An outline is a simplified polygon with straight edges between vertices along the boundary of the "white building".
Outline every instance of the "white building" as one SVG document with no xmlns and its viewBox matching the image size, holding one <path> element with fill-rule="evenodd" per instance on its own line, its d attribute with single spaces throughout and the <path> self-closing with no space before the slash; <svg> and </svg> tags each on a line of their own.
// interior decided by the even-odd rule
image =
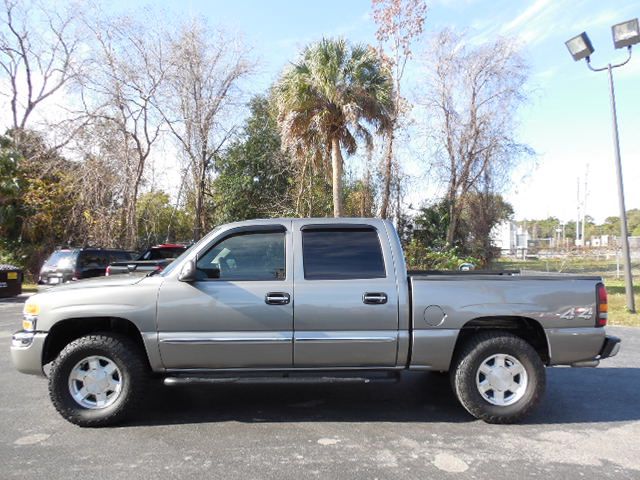
<svg viewBox="0 0 640 480">
<path fill-rule="evenodd" d="M 503 255 L 514 255 L 520 257 L 526 256 L 530 237 L 527 230 L 519 226 L 513 221 L 504 221 L 492 229 L 491 238 L 492 244 L 500 249 Z"/>
<path fill-rule="evenodd" d="M 613 237 L 610 235 L 600 235 L 596 236 L 592 236 L 590 242 L 590 247 L 608 247 L 614 245 Z"/>
</svg>

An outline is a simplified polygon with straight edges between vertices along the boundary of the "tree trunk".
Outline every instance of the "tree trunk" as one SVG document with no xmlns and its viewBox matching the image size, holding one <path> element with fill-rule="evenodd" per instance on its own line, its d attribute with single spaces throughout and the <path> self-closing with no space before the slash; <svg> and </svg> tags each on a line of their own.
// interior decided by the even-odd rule
<svg viewBox="0 0 640 480">
<path fill-rule="evenodd" d="M 203 236 L 204 194 L 204 176 L 203 169 L 199 168 L 198 171 L 195 184 L 195 208 L 193 238 L 194 242 L 198 240 Z"/>
<path fill-rule="evenodd" d="M 455 199 L 450 196 L 448 200 L 449 224 L 448 222 L 446 242 L 452 247 L 455 237 L 455 233 L 457 226 L 458 216 L 457 207 Z"/>
<path fill-rule="evenodd" d="M 127 227 L 126 240 L 125 244 L 128 249 L 135 249 L 137 241 L 136 214 L 136 198 L 133 194 L 128 208 L 127 217 Z"/>
<path fill-rule="evenodd" d="M 301 205 L 304 192 L 304 182 L 308 163 L 305 162 L 301 173 L 299 178 L 300 182 L 300 187 L 296 198 L 295 211 L 296 216 L 302 216 L 301 209 Z"/>
<path fill-rule="evenodd" d="M 333 188 L 333 197 L 334 217 L 340 217 L 344 215 L 342 198 L 343 192 L 343 160 L 340 148 L 339 139 L 334 137 L 331 143 L 331 150 L 332 168 L 333 176 L 332 180 Z"/>
<path fill-rule="evenodd" d="M 135 249 L 137 246 L 137 232 L 137 197 L 139 188 L 140 178 L 139 176 L 135 181 L 135 182 L 132 188 L 130 201 L 127 216 L 127 223 L 126 246 L 130 249 Z"/>
<path fill-rule="evenodd" d="M 388 218 L 388 214 L 390 199 L 392 174 L 393 156 L 394 126 L 392 126 L 387 137 L 386 151 L 385 154 L 384 177 L 382 197 L 382 201 L 380 211 L 380 217 L 384 219 Z"/>
</svg>

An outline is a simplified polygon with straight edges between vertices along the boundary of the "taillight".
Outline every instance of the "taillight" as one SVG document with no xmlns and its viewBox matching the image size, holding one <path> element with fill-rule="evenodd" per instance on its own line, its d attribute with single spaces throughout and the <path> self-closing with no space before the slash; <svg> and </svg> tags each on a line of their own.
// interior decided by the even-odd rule
<svg viewBox="0 0 640 480">
<path fill-rule="evenodd" d="M 105 276 L 110 276 L 111 272 L 110 270 L 110 266 L 107 266 L 105 274 Z"/>
<path fill-rule="evenodd" d="M 607 324 L 608 316 L 608 305 L 607 292 L 605 286 L 601 283 L 596 284 L 596 295 L 597 299 L 596 308 L 596 327 L 602 327 Z"/>
</svg>

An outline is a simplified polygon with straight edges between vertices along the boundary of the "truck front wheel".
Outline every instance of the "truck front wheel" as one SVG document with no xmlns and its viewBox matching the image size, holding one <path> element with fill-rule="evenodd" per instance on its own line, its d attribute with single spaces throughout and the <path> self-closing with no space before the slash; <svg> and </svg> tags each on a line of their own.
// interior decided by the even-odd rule
<svg viewBox="0 0 640 480">
<path fill-rule="evenodd" d="M 538 404 L 544 393 L 546 381 L 544 365 L 538 354 L 531 345 L 521 338 L 505 332 L 486 332 L 470 337 L 461 347 L 451 371 L 452 386 L 461 404 L 472 415 L 489 423 L 513 423 L 525 416 Z"/>
<path fill-rule="evenodd" d="M 65 347 L 53 363 L 49 378 L 49 391 L 52 402 L 59 413 L 70 422 L 83 427 L 100 427 L 113 425 L 120 422 L 133 410 L 144 391 L 148 376 L 148 369 L 143 355 L 138 346 L 127 337 L 110 333 L 97 333 L 78 338 Z"/>
</svg>

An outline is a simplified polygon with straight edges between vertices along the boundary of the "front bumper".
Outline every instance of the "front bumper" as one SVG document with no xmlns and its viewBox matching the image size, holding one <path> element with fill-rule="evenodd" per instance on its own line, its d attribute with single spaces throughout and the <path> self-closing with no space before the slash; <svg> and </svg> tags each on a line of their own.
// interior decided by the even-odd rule
<svg viewBox="0 0 640 480">
<path fill-rule="evenodd" d="M 599 354 L 599 359 L 603 359 L 615 356 L 617 355 L 620 349 L 621 345 L 621 339 L 617 337 L 613 336 L 606 336 L 601 350 Z"/>
<path fill-rule="evenodd" d="M 47 333 L 19 331 L 13 334 L 10 350 L 12 362 L 17 370 L 23 373 L 44 376 L 42 365 L 43 351 Z"/>
</svg>

